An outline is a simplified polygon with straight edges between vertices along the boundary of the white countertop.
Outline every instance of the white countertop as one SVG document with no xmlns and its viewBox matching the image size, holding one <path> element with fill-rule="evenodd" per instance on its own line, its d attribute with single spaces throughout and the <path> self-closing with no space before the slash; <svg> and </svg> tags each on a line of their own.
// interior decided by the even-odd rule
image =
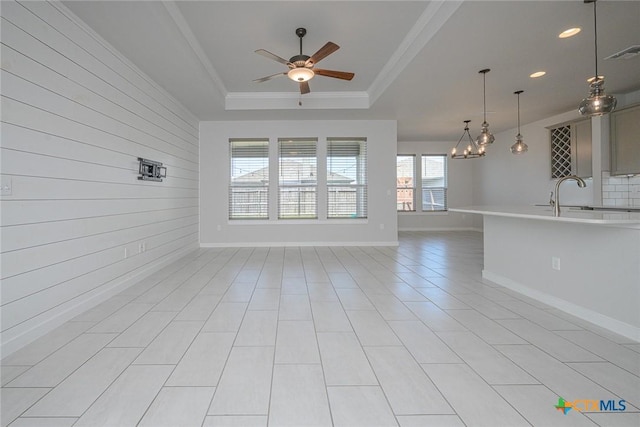
<svg viewBox="0 0 640 427">
<path fill-rule="evenodd" d="M 554 217 L 552 207 L 548 206 L 469 206 L 460 208 L 451 208 L 449 211 L 455 212 L 507 217 L 561 222 L 582 223 L 616 226 L 629 226 L 636 228 L 635 226 L 640 226 L 640 212 L 619 212 L 588 210 L 580 210 L 579 208 L 561 207 L 561 212 L 559 217 Z"/>
</svg>

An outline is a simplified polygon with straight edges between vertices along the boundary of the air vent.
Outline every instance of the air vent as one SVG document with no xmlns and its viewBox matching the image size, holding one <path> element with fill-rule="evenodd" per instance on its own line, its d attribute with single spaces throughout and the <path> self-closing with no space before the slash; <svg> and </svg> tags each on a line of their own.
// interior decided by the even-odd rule
<svg viewBox="0 0 640 427">
<path fill-rule="evenodd" d="M 640 45 L 635 45 L 627 48 L 619 52 L 609 56 L 605 58 L 605 60 L 614 59 L 630 59 L 640 54 Z"/>
</svg>

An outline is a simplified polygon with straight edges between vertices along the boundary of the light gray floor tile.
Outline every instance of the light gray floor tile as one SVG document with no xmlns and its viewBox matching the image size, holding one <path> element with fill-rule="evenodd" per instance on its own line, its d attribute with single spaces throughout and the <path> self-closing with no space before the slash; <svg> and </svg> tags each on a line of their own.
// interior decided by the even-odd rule
<svg viewBox="0 0 640 427">
<path fill-rule="evenodd" d="M 135 297 L 132 295 L 128 295 L 118 294 L 77 316 L 71 320 L 75 322 L 100 322 L 131 301 Z"/>
<path fill-rule="evenodd" d="M 608 362 L 601 362 L 599 363 L 568 363 L 569 366 L 581 373 L 586 377 L 597 383 L 624 400 L 640 409 L 640 377 L 633 375 L 613 364 Z"/>
<path fill-rule="evenodd" d="M 347 311 L 347 315 L 362 346 L 384 346 L 388 345 L 392 346 L 401 345 L 401 343 L 394 333 L 377 311 L 369 310 L 363 310 L 359 311 Z"/>
<path fill-rule="evenodd" d="M 327 393 L 322 373 L 322 368 L 318 365 L 275 365 L 274 369 L 271 401 L 269 411 L 269 426 L 301 426 L 305 425 L 322 426 L 331 426 L 332 422 L 327 397 Z"/>
<path fill-rule="evenodd" d="M 236 335 L 235 333 L 200 333 L 196 337 L 191 345 L 178 364 L 166 383 L 167 386 L 215 386 L 217 385 L 226 362 Z"/>
<path fill-rule="evenodd" d="M 3 388 L 0 397 L 0 423 L 2 427 L 6 426 L 23 413 L 27 409 L 47 393 L 51 389 L 47 388 Z"/>
<path fill-rule="evenodd" d="M 199 290 L 191 289 L 186 287 L 186 283 L 174 291 L 153 307 L 152 311 L 169 311 L 178 312 L 184 309 L 191 300 L 195 297 Z"/>
<path fill-rule="evenodd" d="M 498 322 L 530 343 L 535 345 L 560 361 L 569 362 L 578 362 L 601 361 L 603 360 L 594 354 L 574 344 L 559 336 L 553 332 L 549 331 L 526 319 L 505 319 Z"/>
<path fill-rule="evenodd" d="M 558 331 L 557 334 L 603 358 L 640 377 L 640 354 L 589 331 Z"/>
<path fill-rule="evenodd" d="M 527 344 L 527 342 L 495 321 L 486 317 L 475 310 L 451 310 L 447 313 L 454 318 L 485 341 L 492 345 L 497 344 Z"/>
<path fill-rule="evenodd" d="M 443 341 L 420 321 L 393 321 L 388 323 L 418 363 L 462 363 L 462 361 Z"/>
<path fill-rule="evenodd" d="M 8 384 L 9 387 L 54 387 L 98 352 L 115 337 L 115 334 L 83 334 L 60 349 L 24 373 Z"/>
<path fill-rule="evenodd" d="M 145 349 L 135 361 L 134 364 L 177 364 L 180 360 L 202 327 L 203 321 L 188 321 L 176 322 L 174 321 L 167 326 Z"/>
<path fill-rule="evenodd" d="M 327 387 L 333 420 L 333 425 L 337 427 L 358 427 L 389 426 L 399 426 L 380 387 L 376 386 L 351 386 L 349 387 Z"/>
<path fill-rule="evenodd" d="M 0 366 L 1 385 L 4 386 L 23 373 L 31 367 L 29 366 Z"/>
<path fill-rule="evenodd" d="M 624 344 L 624 346 L 638 353 L 640 353 L 640 344 Z"/>
<path fill-rule="evenodd" d="M 393 410 L 395 415 L 434 414 L 454 414 L 453 410 L 448 404 L 432 382 L 404 347 L 366 347 L 365 351 L 383 390 Z"/>
<path fill-rule="evenodd" d="M 206 417 L 202 427 L 267 427 L 268 417 L 266 416 L 208 416 Z"/>
<path fill-rule="evenodd" d="M 467 330 L 464 326 L 457 321 L 444 311 L 431 302 L 426 301 L 424 302 L 406 302 L 407 307 L 433 331 L 462 331 Z"/>
<path fill-rule="evenodd" d="M 470 426 L 488 426 L 492 427 L 503 426 L 507 427 L 524 426 L 529 426 L 529 423 L 483 380 L 466 365 L 460 364 L 424 364 L 423 368 L 463 421 Z M 482 396 L 482 403 L 478 402 L 477 396 Z"/>
<path fill-rule="evenodd" d="M 464 423 L 460 419 L 457 415 L 412 415 L 408 416 L 398 416 L 396 417 L 399 423 L 400 427 L 427 427 L 431 426 L 436 427 L 465 427 Z"/>
<path fill-rule="evenodd" d="M 585 415 L 588 417 L 600 426 L 613 427 L 637 427 L 640 423 L 640 413 L 636 412 L 632 413 L 590 413 Z"/>
<path fill-rule="evenodd" d="M 255 289 L 251 298 L 248 309 L 251 310 L 278 310 L 279 306 L 280 298 L 280 289 L 271 289 L 267 288 L 265 289 Z"/>
<path fill-rule="evenodd" d="M 279 312 L 279 320 L 312 320 L 311 310 L 308 295 L 304 294 L 296 294 L 292 295 L 282 293 L 281 298 Z"/>
<path fill-rule="evenodd" d="M 109 386 L 131 363 L 137 357 L 141 350 L 136 348 L 104 348 L 39 401 L 26 412 L 24 416 L 39 417 L 80 417 Z"/>
<path fill-rule="evenodd" d="M 543 385 L 500 385 L 493 388 L 534 426 L 578 426 L 595 427 L 595 424 L 583 414 L 572 411 L 566 415 L 552 406 L 558 399 L 557 395 Z"/>
<path fill-rule="evenodd" d="M 136 425 L 142 417 L 168 377 L 173 367 L 164 365 L 156 366 L 136 366 L 132 365 L 112 384 L 82 416 L 73 427 L 117 426 Z"/>
<path fill-rule="evenodd" d="M 311 301 L 312 312 L 315 328 L 317 332 L 336 332 L 351 331 L 353 330 L 344 310 L 337 299 L 334 301 Z"/>
<path fill-rule="evenodd" d="M 34 365 L 40 362 L 45 358 L 76 338 L 93 326 L 95 322 L 67 322 L 31 343 L 2 359 L 2 365 Z"/>
<path fill-rule="evenodd" d="M 210 408 L 208 412 L 209 415 L 264 415 L 268 414 L 274 356 L 274 347 L 234 347 L 225 366 Z"/>
<path fill-rule="evenodd" d="M 387 289 L 401 301 L 406 302 L 424 302 L 428 301 L 426 297 L 407 284 L 393 283 L 394 284 L 387 285 Z M 425 283 L 427 282 L 423 279 Z"/>
<path fill-rule="evenodd" d="M 377 380 L 370 366 L 363 350 L 353 332 L 341 332 L 335 333 L 318 333 L 317 337 L 320 349 L 325 378 L 327 385 L 378 385 Z"/>
<path fill-rule="evenodd" d="M 363 292 L 360 289 L 354 288 L 352 289 L 336 289 L 336 292 L 345 310 L 373 310 L 375 309 L 369 300 Z"/>
<path fill-rule="evenodd" d="M 221 295 L 209 294 L 199 294 L 176 316 L 175 320 L 180 321 L 188 320 L 203 321 L 207 320 L 222 298 Z"/>
<path fill-rule="evenodd" d="M 221 302 L 215 309 L 201 330 L 204 332 L 238 332 L 247 308 L 247 303 L 225 303 Z"/>
<path fill-rule="evenodd" d="M 76 422 L 78 418 L 36 418 L 23 417 L 16 419 L 12 424 L 11 422 L 10 427 L 70 427 Z"/>
<path fill-rule="evenodd" d="M 441 309 L 471 309 L 469 306 L 452 295 L 446 292 L 439 288 L 431 287 L 433 288 L 420 288 L 416 290 L 426 297 L 437 306 Z"/>
<path fill-rule="evenodd" d="M 510 301 L 504 301 L 500 304 L 508 309 L 535 323 L 548 330 L 581 330 L 582 328 L 565 319 L 556 316 L 548 311 L 544 310 L 546 306 L 542 306 L 542 308 L 534 306 L 523 301 L 515 300 Z"/>
<path fill-rule="evenodd" d="M 243 320 L 234 346 L 274 346 L 276 341 L 276 336 L 278 317 L 278 312 L 274 311 L 247 311 Z"/>
<path fill-rule="evenodd" d="M 129 303 L 91 328 L 88 332 L 93 333 L 118 333 L 122 332 L 130 326 L 147 312 L 153 308 L 153 304 L 147 303 Z"/>
<path fill-rule="evenodd" d="M 275 354 L 275 363 L 292 364 L 309 364 L 320 363 L 320 358 L 313 321 L 279 321 L 278 326 Z"/>
<path fill-rule="evenodd" d="M 309 296 L 309 298 L 312 303 L 318 301 L 337 301 L 339 300 L 332 284 L 326 283 L 310 283 L 307 285 Z"/>
<path fill-rule="evenodd" d="M 406 305 L 392 295 L 376 294 L 371 294 L 367 296 L 371 302 L 384 319 L 388 321 L 405 320 L 417 320 L 417 317 L 408 309 Z"/>
<path fill-rule="evenodd" d="M 202 424 L 205 417 L 215 389 L 210 387 L 163 387 L 138 425 L 140 427 L 153 427 L 198 426 Z"/>
<path fill-rule="evenodd" d="M 282 280 L 281 288 L 281 295 L 308 295 L 308 289 L 307 291 L 306 281 L 304 277 L 292 276 L 284 276 Z M 302 274 L 304 274 L 302 269 Z M 296 272 L 295 274 L 300 274 Z"/>
<path fill-rule="evenodd" d="M 152 311 L 145 314 L 128 328 L 114 339 L 108 346 L 111 347 L 147 347 L 164 328 L 169 324 L 176 314 L 175 312 L 156 312 Z"/>
<path fill-rule="evenodd" d="M 538 381 L 532 377 L 499 352 L 470 332 L 440 332 L 436 334 L 454 351 L 461 357 L 464 362 L 468 365 L 489 384 L 538 384 Z"/>
<path fill-rule="evenodd" d="M 233 283 L 228 289 L 224 295 L 222 299 L 223 302 L 244 302 L 248 303 L 251 299 L 255 285 L 254 283 Z"/>
<path fill-rule="evenodd" d="M 574 399 L 574 396 L 606 396 L 611 393 L 599 385 L 588 379 L 565 364 L 552 357 L 535 347 L 527 345 L 501 345 L 495 347 L 501 352 L 551 390 L 559 396 L 569 400 Z"/>
<path fill-rule="evenodd" d="M 338 289 L 358 288 L 358 285 L 353 278 L 349 273 L 341 272 L 333 272 L 329 274 L 329 278 L 333 286 Z"/>
<path fill-rule="evenodd" d="M 521 317 L 517 314 L 494 302 L 474 293 L 472 294 L 467 293 L 465 294 L 456 294 L 456 298 L 462 301 L 485 316 L 491 319 L 506 319 L 519 318 Z"/>
</svg>

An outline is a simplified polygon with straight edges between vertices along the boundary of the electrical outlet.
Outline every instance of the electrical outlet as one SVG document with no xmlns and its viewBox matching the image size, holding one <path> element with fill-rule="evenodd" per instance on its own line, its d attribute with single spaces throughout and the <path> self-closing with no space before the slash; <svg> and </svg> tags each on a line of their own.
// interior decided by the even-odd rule
<svg viewBox="0 0 640 427">
<path fill-rule="evenodd" d="M 560 258 L 558 257 L 552 257 L 551 261 L 552 265 L 552 269 L 560 271 L 559 270 L 561 269 L 560 262 Z"/>
<path fill-rule="evenodd" d="M 125 246 L 124 251 L 124 258 L 125 260 L 128 256 L 128 250 Z"/>
<path fill-rule="evenodd" d="M 142 253 L 144 250 L 144 245 L 143 243 L 139 243 L 138 248 L 138 253 Z"/>
</svg>

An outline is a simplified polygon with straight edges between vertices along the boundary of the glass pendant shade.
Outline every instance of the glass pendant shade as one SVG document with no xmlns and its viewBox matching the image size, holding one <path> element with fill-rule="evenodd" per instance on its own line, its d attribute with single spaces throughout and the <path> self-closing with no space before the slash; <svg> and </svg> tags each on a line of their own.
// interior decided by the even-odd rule
<svg viewBox="0 0 640 427">
<path fill-rule="evenodd" d="M 470 120 L 464 120 L 465 126 L 463 134 L 460 138 L 458 142 L 451 152 L 451 159 L 468 159 L 481 157 L 486 154 L 484 146 L 479 146 L 472 138 L 469 131 L 468 123 L 470 123 Z M 462 149 L 462 152 L 459 150 Z"/>
<path fill-rule="evenodd" d="M 606 95 L 604 92 L 604 78 L 595 78 L 590 84 L 590 92 L 589 97 L 583 99 L 579 106 L 578 111 L 583 115 L 594 116 L 598 116 L 612 112 L 615 109 L 617 102 L 616 98 L 611 95 Z"/>
<path fill-rule="evenodd" d="M 495 140 L 494 136 L 490 133 L 489 129 L 489 125 L 486 119 L 486 75 L 491 69 L 484 69 L 479 71 L 479 73 L 483 74 L 483 115 L 484 119 L 481 127 L 481 131 L 480 135 L 476 139 L 476 143 L 482 147 L 493 143 Z"/>
<path fill-rule="evenodd" d="M 520 90 L 513 93 L 517 95 L 518 100 L 517 103 L 517 113 L 518 133 L 516 137 L 516 141 L 510 148 L 511 153 L 515 155 L 519 154 L 523 154 L 528 151 L 528 147 L 526 143 L 524 143 L 523 138 L 520 132 L 520 108 L 519 95 L 524 92 Z"/>
<path fill-rule="evenodd" d="M 589 96 L 581 101 L 578 108 L 579 114 L 590 116 L 600 116 L 611 112 L 615 109 L 617 102 L 615 98 L 611 95 L 606 95 L 604 91 L 604 78 L 598 74 L 598 60 L 597 37 L 597 23 L 596 0 L 585 0 L 585 3 L 593 3 L 594 13 L 594 30 L 595 72 L 594 77 L 590 84 L 590 91 Z"/>
</svg>

